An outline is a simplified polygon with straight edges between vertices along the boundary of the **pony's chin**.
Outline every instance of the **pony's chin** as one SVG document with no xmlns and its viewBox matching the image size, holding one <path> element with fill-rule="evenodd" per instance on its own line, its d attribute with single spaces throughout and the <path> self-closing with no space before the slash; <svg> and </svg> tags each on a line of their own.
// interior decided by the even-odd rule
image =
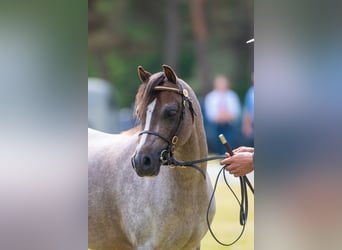
<svg viewBox="0 0 342 250">
<path fill-rule="evenodd" d="M 148 171 L 140 171 L 136 170 L 137 175 L 140 177 L 156 177 L 159 173 L 160 168 L 156 169 L 158 170 Z"/>
</svg>

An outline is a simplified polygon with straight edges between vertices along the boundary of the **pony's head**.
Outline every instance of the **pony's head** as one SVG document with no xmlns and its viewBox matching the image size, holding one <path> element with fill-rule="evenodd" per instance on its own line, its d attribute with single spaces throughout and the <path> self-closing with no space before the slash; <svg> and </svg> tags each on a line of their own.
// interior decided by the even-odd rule
<svg viewBox="0 0 342 250">
<path fill-rule="evenodd" d="M 152 74 L 146 71 L 140 66 L 138 68 L 138 73 L 142 83 L 136 96 L 135 113 L 140 121 L 142 130 L 139 134 L 138 144 L 135 153 L 132 158 L 132 163 L 133 167 L 139 176 L 155 176 L 159 174 L 161 164 L 167 164 L 176 146 L 184 144 L 189 139 L 192 132 L 195 113 L 192 104 L 189 94 L 190 90 L 187 86 L 185 82 L 178 78 L 172 68 L 163 64 L 163 72 Z"/>
</svg>

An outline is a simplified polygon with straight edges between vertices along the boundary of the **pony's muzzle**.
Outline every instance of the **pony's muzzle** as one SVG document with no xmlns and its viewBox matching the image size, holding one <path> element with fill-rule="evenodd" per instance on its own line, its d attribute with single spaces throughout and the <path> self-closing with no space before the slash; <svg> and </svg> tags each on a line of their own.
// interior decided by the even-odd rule
<svg viewBox="0 0 342 250">
<path fill-rule="evenodd" d="M 160 157 L 149 154 L 141 153 L 138 152 L 133 156 L 132 161 L 132 165 L 135 170 L 139 176 L 143 177 L 144 176 L 154 176 L 158 175 L 160 169 L 160 165 L 159 158 Z"/>
</svg>

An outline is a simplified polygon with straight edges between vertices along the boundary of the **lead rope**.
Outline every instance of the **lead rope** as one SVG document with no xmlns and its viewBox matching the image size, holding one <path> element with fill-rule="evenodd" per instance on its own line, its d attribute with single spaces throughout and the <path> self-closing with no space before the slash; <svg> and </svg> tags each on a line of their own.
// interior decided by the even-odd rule
<svg viewBox="0 0 342 250">
<path fill-rule="evenodd" d="M 235 193 L 229 184 L 226 177 L 224 169 L 227 168 L 225 164 L 220 170 L 216 178 L 212 194 L 210 198 L 206 215 L 207 225 L 210 232 L 213 238 L 220 244 L 224 246 L 230 246 L 237 242 L 241 237 L 245 229 L 246 221 L 247 223 L 248 203 L 248 199 L 246 185 L 246 182 L 254 195 L 254 190 L 247 177 L 246 176 L 240 177 L 241 193 L 241 203 L 240 201 Z M 230 243 L 224 243 L 219 240 L 215 235 L 210 225 L 209 218 L 209 212 L 212 202 L 213 198 L 215 194 L 219 178 L 222 172 L 223 172 L 224 181 L 234 196 L 240 207 L 240 223 L 242 226 L 241 232 L 240 233 L 236 239 Z"/>
<path fill-rule="evenodd" d="M 176 160 L 173 156 L 170 156 L 166 161 L 168 166 L 169 165 L 184 167 L 189 167 L 194 168 L 200 172 L 204 178 L 205 179 L 206 179 L 206 175 L 202 169 L 195 164 L 200 163 L 211 161 L 214 160 L 222 159 L 227 158 L 223 155 L 218 155 L 220 156 L 216 156 L 200 159 L 199 160 L 187 161 L 185 162 Z"/>
<path fill-rule="evenodd" d="M 216 178 L 213 190 L 209 202 L 206 215 L 206 219 L 208 228 L 213 238 L 220 244 L 224 246 L 230 246 L 237 242 L 241 237 L 244 231 L 247 220 L 248 210 L 248 196 L 246 183 L 254 195 L 254 189 L 247 176 L 243 176 L 239 177 L 240 179 L 241 195 L 241 202 L 234 191 L 229 184 L 226 176 L 226 172 L 222 170 L 228 166 L 224 165 L 220 170 Z M 209 212 L 212 202 L 213 198 L 215 194 L 219 178 L 222 172 L 226 186 L 228 187 L 234 196 L 239 205 L 240 209 L 240 225 L 242 225 L 242 229 L 239 235 L 235 240 L 230 243 L 224 243 L 219 240 L 215 235 L 210 225 L 209 218 Z M 197 160 L 184 162 L 176 160 L 173 156 L 169 157 L 166 161 L 171 165 L 176 166 L 191 167 L 196 169 L 202 174 L 205 180 L 205 174 L 202 169 L 195 164 L 209 161 L 214 160 L 223 159 L 227 157 L 223 155 L 218 155 L 220 156 L 215 156 Z"/>
</svg>

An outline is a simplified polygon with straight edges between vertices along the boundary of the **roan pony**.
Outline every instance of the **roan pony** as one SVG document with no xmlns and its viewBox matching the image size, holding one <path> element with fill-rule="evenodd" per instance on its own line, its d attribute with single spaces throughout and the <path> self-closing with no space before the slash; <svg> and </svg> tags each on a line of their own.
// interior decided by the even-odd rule
<svg viewBox="0 0 342 250">
<path fill-rule="evenodd" d="M 200 243 L 208 229 L 206 223 L 206 212 L 212 188 L 206 169 L 206 163 L 197 164 L 201 171 L 191 168 L 172 167 L 168 160 L 171 156 L 180 161 L 189 161 L 207 157 L 207 145 L 200 106 L 194 92 L 187 83 L 177 77 L 174 71 L 168 65 L 163 65 L 163 72 L 151 74 L 139 66 L 138 71 L 142 83 L 136 96 L 135 112 L 141 124 L 133 129 L 120 134 L 112 135 L 89 129 L 88 134 L 88 193 L 88 238 L 89 248 L 95 250 L 154 250 L 185 250 L 200 249 Z M 212 204 L 209 214 L 209 221 L 212 221 L 216 208 Z"/>
</svg>

